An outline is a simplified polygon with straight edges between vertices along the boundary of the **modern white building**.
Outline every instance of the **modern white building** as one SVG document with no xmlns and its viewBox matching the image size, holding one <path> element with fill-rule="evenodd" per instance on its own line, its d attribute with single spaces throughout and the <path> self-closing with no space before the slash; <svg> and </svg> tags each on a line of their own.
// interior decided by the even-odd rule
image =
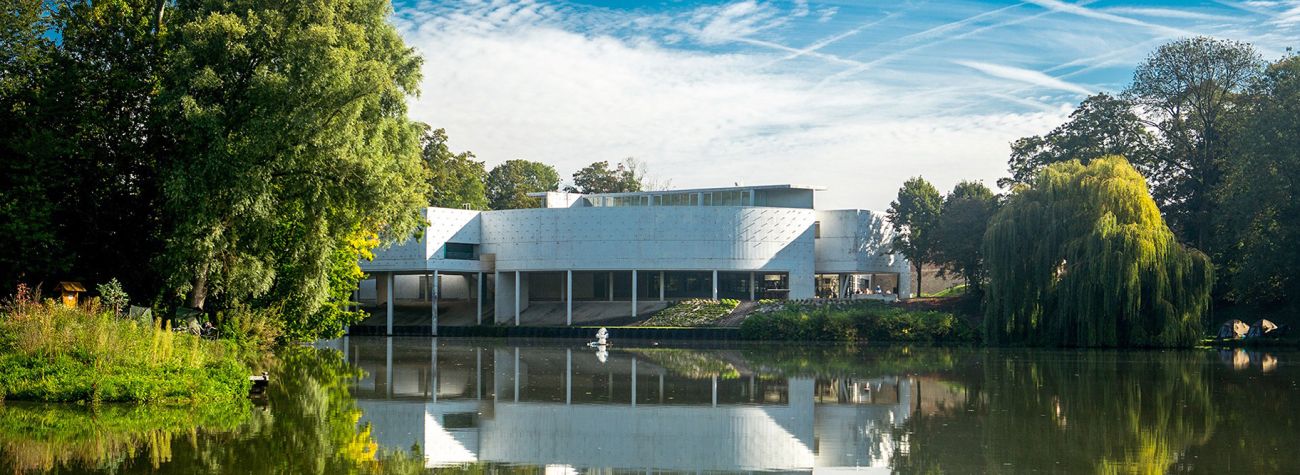
<svg viewBox="0 0 1300 475">
<path fill-rule="evenodd" d="M 538 208 L 494 211 L 427 208 L 428 226 L 422 237 L 376 253 L 376 258 L 360 265 L 373 279 L 362 283 L 359 299 L 384 316 L 391 335 L 395 311 L 402 325 L 464 325 L 500 323 L 517 325 L 599 323 L 653 313 L 671 301 L 684 298 L 801 299 L 858 294 L 908 295 L 909 265 L 903 256 L 888 252 L 892 230 L 882 214 L 863 210 L 817 210 L 813 205 L 818 186 L 776 185 L 606 194 L 538 193 Z"/>
</svg>

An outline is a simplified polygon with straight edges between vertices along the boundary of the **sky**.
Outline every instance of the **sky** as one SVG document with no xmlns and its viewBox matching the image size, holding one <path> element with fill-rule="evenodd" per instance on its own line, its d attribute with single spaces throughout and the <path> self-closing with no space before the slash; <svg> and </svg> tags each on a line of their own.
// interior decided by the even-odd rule
<svg viewBox="0 0 1300 475">
<path fill-rule="evenodd" d="M 529 1 L 436 2 L 396 0 L 394 22 L 407 43 L 424 57 L 421 95 L 408 101 L 412 118 L 446 130 L 453 151 L 472 150 L 489 168 L 512 158 L 552 164 L 567 183 L 573 172 L 593 162 L 634 157 L 646 163 L 653 178 L 677 188 L 793 183 L 828 187 L 816 197 L 818 209 L 886 209 L 905 179 L 921 175 L 945 193 L 961 180 L 979 180 L 993 188 L 1005 172 L 1010 141 L 1047 132 L 1063 122 L 1080 100 L 1095 92 L 1121 92 L 1130 82 L 1134 68 L 1161 44 L 1198 34 L 1249 42 L 1269 61 L 1300 45 L 1300 0 L 1147 1 L 1063 0 L 993 1 L 735 1 L 731 2 Z"/>
</svg>

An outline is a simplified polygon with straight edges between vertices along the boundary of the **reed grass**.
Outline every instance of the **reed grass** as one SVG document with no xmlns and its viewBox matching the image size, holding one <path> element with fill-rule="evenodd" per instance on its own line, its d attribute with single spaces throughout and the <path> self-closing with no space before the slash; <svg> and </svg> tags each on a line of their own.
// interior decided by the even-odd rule
<svg viewBox="0 0 1300 475">
<path fill-rule="evenodd" d="M 195 335 L 174 332 L 167 323 L 156 320 L 151 324 L 116 317 L 94 299 L 72 308 L 50 299 L 41 299 L 38 293 L 20 290 L 19 294 L 0 306 L 0 399 L 58 402 L 165 402 L 169 403 L 207 401 L 245 396 L 248 390 L 248 372 L 234 347 L 227 342 L 204 340 Z"/>
</svg>

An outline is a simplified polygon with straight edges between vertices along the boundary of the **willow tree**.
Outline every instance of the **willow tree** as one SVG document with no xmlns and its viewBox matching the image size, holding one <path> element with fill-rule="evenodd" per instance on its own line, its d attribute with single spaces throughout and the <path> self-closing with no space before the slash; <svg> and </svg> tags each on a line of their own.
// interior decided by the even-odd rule
<svg viewBox="0 0 1300 475">
<path fill-rule="evenodd" d="M 1076 161 L 1057 163 L 1044 168 L 1028 186 L 1018 188 L 990 223 L 984 239 L 989 281 L 986 296 L 985 334 L 988 342 L 1075 346 L 1186 346 L 1196 342 L 1202 331 L 1202 318 L 1209 307 L 1213 273 L 1208 257 L 1179 243 L 1163 220 L 1142 176 L 1122 157 L 1112 156 L 1094 160 L 1085 166 Z"/>
<path fill-rule="evenodd" d="M 176 140 L 175 159 L 165 166 L 164 210 L 171 223 L 164 265 L 177 292 L 189 296 L 189 306 L 202 309 L 208 296 L 215 298 L 217 308 L 245 304 L 282 307 L 290 324 L 313 329 L 317 320 L 346 321 L 317 313 L 329 299 L 348 295 L 330 280 L 341 275 L 356 280 L 356 263 L 365 251 L 354 244 L 371 242 L 390 243 L 409 237 L 424 221 L 419 210 L 425 203 L 429 177 L 420 157 L 420 126 L 407 119 L 406 99 L 417 92 L 421 60 L 388 21 L 393 9 L 387 0 L 364 0 L 263 2 L 255 0 L 183 0 L 176 3 L 163 88 L 163 108 Z"/>
</svg>

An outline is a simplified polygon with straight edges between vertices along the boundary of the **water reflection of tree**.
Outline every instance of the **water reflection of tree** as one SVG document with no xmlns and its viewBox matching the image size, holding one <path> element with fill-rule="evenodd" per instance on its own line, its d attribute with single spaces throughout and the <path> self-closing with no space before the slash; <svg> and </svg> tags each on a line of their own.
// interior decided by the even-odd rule
<svg viewBox="0 0 1300 475">
<path fill-rule="evenodd" d="M 69 406 L 25 407 L 0 407 L 0 444 L 6 457 L 0 460 L 20 469 L 46 470 L 62 466 L 79 472 L 144 473 L 282 473 L 305 474 L 369 473 L 422 473 L 423 456 L 413 451 L 378 453 L 368 426 L 357 426 L 361 413 L 347 388 L 358 373 L 333 352 L 291 347 L 263 363 L 275 378 L 266 395 L 265 408 L 252 408 L 245 401 L 231 410 L 216 406 L 189 409 L 148 407 L 105 408 L 93 413 Z"/>
<path fill-rule="evenodd" d="M 1032 472 L 1165 473 L 1191 447 L 1205 443 L 1214 431 L 1216 414 L 1207 377 L 1206 354 L 1193 352 L 1018 352 L 990 351 L 968 377 L 970 390 L 966 409 L 932 417 L 917 415 L 904 428 L 907 444 L 894 459 L 896 470 L 903 473 L 981 470 L 987 472 Z"/>
<path fill-rule="evenodd" d="M 200 431 L 230 431 L 249 419 L 249 403 L 239 400 L 228 403 L 194 407 L 119 405 L 105 405 L 93 408 L 78 405 L 11 403 L 0 407 L 0 465 L 8 465 L 16 471 L 50 471 L 60 467 L 83 467 L 109 470 L 134 457 L 154 469 L 171 460 L 173 439 L 183 439 L 196 435 Z"/>
</svg>

